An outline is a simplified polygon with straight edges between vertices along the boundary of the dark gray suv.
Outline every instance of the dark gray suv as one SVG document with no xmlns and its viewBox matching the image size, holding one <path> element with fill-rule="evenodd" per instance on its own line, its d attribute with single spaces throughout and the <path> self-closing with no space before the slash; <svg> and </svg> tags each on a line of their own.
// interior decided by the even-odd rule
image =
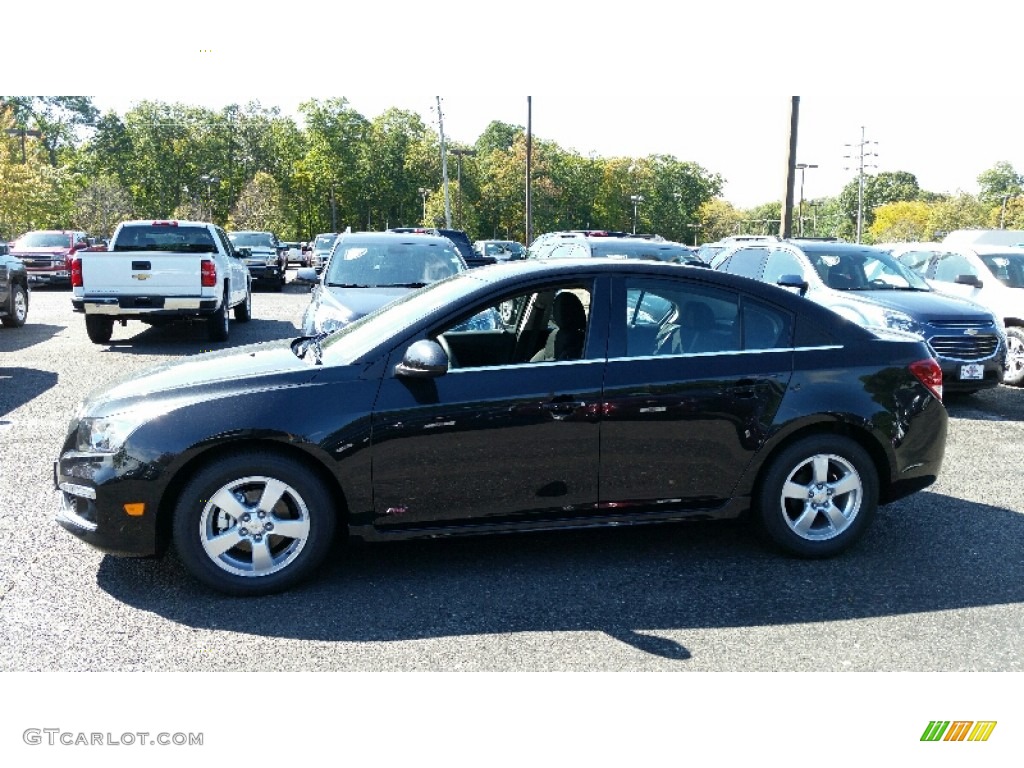
<svg viewBox="0 0 1024 768">
<path fill-rule="evenodd" d="M 792 239 L 744 244 L 718 255 L 712 263 L 713 268 L 795 290 L 861 326 L 889 328 L 913 333 L 925 338 L 942 368 L 944 390 L 954 393 L 969 393 L 998 385 L 1002 379 L 1006 355 L 1005 334 L 1000 322 L 991 312 L 976 303 L 934 291 L 925 280 L 881 249 L 865 245 L 830 241 Z"/>
</svg>

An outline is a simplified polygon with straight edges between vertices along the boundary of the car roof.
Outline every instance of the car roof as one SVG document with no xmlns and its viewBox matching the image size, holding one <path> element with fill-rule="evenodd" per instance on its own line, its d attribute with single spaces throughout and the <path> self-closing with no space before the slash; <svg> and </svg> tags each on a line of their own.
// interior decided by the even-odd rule
<svg viewBox="0 0 1024 768">
<path fill-rule="evenodd" d="M 366 242 L 388 242 L 395 241 L 411 243 L 421 243 L 425 242 L 442 243 L 449 246 L 453 245 L 451 240 L 444 236 L 423 233 L 405 232 L 359 232 L 345 233 L 339 238 L 341 242 L 353 241 Z"/>
</svg>

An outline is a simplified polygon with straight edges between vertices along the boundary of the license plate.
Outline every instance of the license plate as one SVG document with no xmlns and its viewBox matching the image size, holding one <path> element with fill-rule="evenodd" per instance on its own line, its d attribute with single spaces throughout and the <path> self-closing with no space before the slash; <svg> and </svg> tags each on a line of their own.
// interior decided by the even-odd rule
<svg viewBox="0 0 1024 768">
<path fill-rule="evenodd" d="M 980 380 L 984 378 L 984 373 L 983 366 L 979 364 L 965 364 L 960 367 L 960 380 Z"/>
</svg>

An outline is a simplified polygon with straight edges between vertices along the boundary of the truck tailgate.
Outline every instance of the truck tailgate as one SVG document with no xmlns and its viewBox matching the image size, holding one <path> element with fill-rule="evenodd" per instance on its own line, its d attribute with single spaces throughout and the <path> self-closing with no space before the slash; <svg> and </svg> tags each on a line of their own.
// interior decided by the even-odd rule
<svg viewBox="0 0 1024 768">
<path fill-rule="evenodd" d="M 84 296 L 108 295 L 145 296 L 199 296 L 203 293 L 201 283 L 201 269 L 202 256 L 196 254 L 139 251 L 135 252 L 86 252 L 81 254 Z"/>
</svg>

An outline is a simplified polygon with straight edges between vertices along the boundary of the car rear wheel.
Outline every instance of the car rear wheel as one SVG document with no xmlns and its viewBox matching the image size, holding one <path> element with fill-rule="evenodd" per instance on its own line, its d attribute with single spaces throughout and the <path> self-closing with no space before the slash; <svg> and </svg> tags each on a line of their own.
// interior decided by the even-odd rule
<svg viewBox="0 0 1024 768">
<path fill-rule="evenodd" d="M 1007 353 L 1002 383 L 1013 386 L 1024 386 L 1024 328 L 1018 327 L 1008 327 L 1006 331 L 1007 345 Z"/>
<path fill-rule="evenodd" d="M 24 325 L 27 319 L 28 305 L 28 296 L 26 290 L 22 285 L 15 283 L 11 287 L 9 314 L 0 319 L 0 323 L 7 327 L 20 327 Z"/>
<path fill-rule="evenodd" d="M 87 315 L 85 319 L 88 338 L 94 343 L 99 344 L 106 344 L 111 340 L 114 323 L 113 318 L 100 315 Z"/>
<path fill-rule="evenodd" d="M 850 547 L 863 535 L 876 511 L 878 495 L 878 478 L 876 468 L 864 449 L 853 440 L 844 436 L 815 435 L 804 438 L 785 448 L 771 461 L 758 491 L 756 513 L 762 530 L 772 542 L 791 554 L 811 558 L 832 556 Z"/>
<path fill-rule="evenodd" d="M 234 595 L 265 595 L 287 589 L 306 578 L 324 561 L 334 537 L 335 516 L 330 497 L 314 474 L 299 462 L 272 453 L 248 452 L 218 460 L 196 474 L 179 495 L 174 514 L 173 533 L 175 547 L 186 568 L 199 580 L 218 591 Z"/>
<path fill-rule="evenodd" d="M 221 306 L 216 313 L 210 316 L 206 320 L 209 338 L 213 341 L 227 341 L 229 337 L 229 310 L 228 292 L 225 291 Z"/>
</svg>

